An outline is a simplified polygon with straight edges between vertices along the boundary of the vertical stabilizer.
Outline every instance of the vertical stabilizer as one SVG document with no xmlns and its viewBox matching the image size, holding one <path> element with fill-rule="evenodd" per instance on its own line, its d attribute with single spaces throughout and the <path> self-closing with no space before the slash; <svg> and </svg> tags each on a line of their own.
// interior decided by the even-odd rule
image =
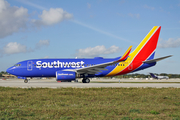
<svg viewBox="0 0 180 120">
<path fill-rule="evenodd" d="M 116 66 L 108 75 L 105 76 L 120 75 L 125 74 L 136 70 L 141 67 L 144 63 L 143 62 L 147 60 L 150 60 L 154 58 L 155 52 L 157 45 L 160 32 L 161 28 L 161 26 L 154 26 L 151 30 L 141 42 L 133 52 L 129 54 L 129 55 L 125 63 L 124 64 L 123 62 L 124 66 L 118 65 L 120 66 Z"/>
<path fill-rule="evenodd" d="M 152 73 L 150 73 L 151 77 L 155 79 L 159 78 Z"/>
<path fill-rule="evenodd" d="M 158 40 L 161 28 L 161 26 L 154 26 L 151 30 L 142 41 L 137 47 L 130 55 L 132 59 L 140 61 L 138 60 L 146 61 L 144 60 L 149 60 L 154 58 L 155 52 L 157 45 Z"/>
</svg>

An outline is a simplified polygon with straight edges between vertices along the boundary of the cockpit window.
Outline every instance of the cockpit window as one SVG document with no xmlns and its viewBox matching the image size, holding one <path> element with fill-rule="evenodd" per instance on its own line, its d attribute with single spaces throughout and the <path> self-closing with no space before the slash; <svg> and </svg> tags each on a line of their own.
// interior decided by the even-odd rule
<svg viewBox="0 0 180 120">
<path fill-rule="evenodd" d="M 20 64 L 15 64 L 14 66 L 18 67 L 22 65 Z"/>
</svg>

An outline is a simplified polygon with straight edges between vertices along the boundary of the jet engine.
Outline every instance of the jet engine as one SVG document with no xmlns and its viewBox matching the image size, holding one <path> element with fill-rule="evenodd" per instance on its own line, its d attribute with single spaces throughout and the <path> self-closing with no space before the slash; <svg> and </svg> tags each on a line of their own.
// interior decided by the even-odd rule
<svg viewBox="0 0 180 120">
<path fill-rule="evenodd" d="M 57 71 L 56 73 L 56 77 L 57 81 L 60 80 L 75 80 L 76 78 L 76 72 L 72 71 Z"/>
</svg>

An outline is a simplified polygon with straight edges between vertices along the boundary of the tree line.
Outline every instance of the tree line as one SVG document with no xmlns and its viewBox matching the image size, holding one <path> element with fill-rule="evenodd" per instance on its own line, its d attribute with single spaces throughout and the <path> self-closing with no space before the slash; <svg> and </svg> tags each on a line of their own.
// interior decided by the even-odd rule
<svg viewBox="0 0 180 120">
<path fill-rule="evenodd" d="M 3 71 L 0 72 L 0 77 L 2 77 L 2 74 L 9 74 L 7 72 Z"/>
<path fill-rule="evenodd" d="M 118 76 L 114 76 L 117 78 L 148 78 L 152 77 L 148 74 L 140 74 L 136 73 L 134 74 L 127 74 Z M 174 74 L 160 73 L 162 74 L 152 73 L 158 76 L 168 76 L 170 78 L 180 78 L 180 74 Z"/>
</svg>

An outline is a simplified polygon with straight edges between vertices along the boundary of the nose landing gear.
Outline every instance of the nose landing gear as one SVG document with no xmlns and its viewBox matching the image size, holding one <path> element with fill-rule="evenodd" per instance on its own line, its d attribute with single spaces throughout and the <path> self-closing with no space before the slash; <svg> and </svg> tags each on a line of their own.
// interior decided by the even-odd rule
<svg viewBox="0 0 180 120">
<path fill-rule="evenodd" d="M 33 78 L 25 78 L 24 81 L 24 83 L 28 83 L 30 80 L 31 79 Z"/>
</svg>

